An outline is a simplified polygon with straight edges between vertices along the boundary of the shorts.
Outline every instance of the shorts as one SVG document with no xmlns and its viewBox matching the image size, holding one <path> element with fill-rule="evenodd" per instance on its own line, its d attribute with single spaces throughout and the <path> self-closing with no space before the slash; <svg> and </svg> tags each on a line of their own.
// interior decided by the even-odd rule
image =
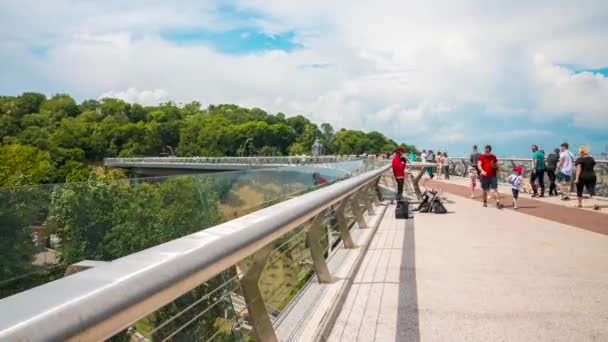
<svg viewBox="0 0 608 342">
<path fill-rule="evenodd" d="M 572 176 L 568 175 L 563 174 L 561 171 L 557 173 L 556 179 L 560 182 L 568 183 L 571 182 L 571 177 Z"/>
<path fill-rule="evenodd" d="M 492 190 L 496 191 L 497 189 L 497 177 L 481 177 L 480 182 L 481 182 L 481 186 L 483 190 Z"/>
<path fill-rule="evenodd" d="M 577 184 L 576 182 L 576 187 L 577 197 L 582 197 L 584 188 L 586 188 L 587 191 L 590 196 L 595 196 L 596 177 L 591 177 L 593 178 L 581 178 L 579 182 Z"/>
<path fill-rule="evenodd" d="M 518 189 L 512 189 L 513 198 L 516 199 L 518 199 L 519 191 Z"/>
</svg>

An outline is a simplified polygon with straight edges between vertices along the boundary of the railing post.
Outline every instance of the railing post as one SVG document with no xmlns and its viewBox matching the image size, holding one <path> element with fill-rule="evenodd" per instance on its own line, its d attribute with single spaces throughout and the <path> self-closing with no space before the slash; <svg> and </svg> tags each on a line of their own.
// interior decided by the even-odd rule
<svg viewBox="0 0 608 342">
<path fill-rule="evenodd" d="M 262 341 L 277 342 L 278 340 L 267 312 L 259 287 L 259 279 L 267 259 L 272 250 L 272 243 L 253 254 L 253 262 L 249 265 L 243 261 L 239 262 L 236 266 L 238 276 L 248 312 L 248 316 L 253 329 L 252 333 L 256 341 Z"/>
<path fill-rule="evenodd" d="M 377 206 L 381 205 L 382 197 L 382 193 L 381 193 L 379 184 L 381 180 L 382 176 L 380 176 L 374 181 L 373 190 L 375 191 L 374 202 L 376 206 Z"/>
<path fill-rule="evenodd" d="M 331 283 L 332 278 L 323 253 L 325 252 L 320 240 L 322 236 L 322 228 L 326 225 L 322 224 L 325 217 L 325 210 L 316 216 L 312 221 L 307 232 L 307 245 L 310 250 L 314 269 L 318 279 L 319 283 Z"/>
<path fill-rule="evenodd" d="M 423 167 L 420 171 L 418 175 L 414 178 L 412 186 L 413 186 L 414 190 L 414 192 L 418 200 L 421 200 L 422 198 L 422 193 L 419 186 L 419 183 L 426 171 L 426 167 Z"/>
<path fill-rule="evenodd" d="M 335 212 L 338 228 L 339 228 L 340 236 L 344 244 L 344 248 L 349 249 L 356 247 L 352 239 L 348 225 L 345 213 L 344 212 L 346 204 L 348 203 L 350 198 L 348 197 L 343 199 L 336 209 Z"/>
<path fill-rule="evenodd" d="M 374 193 L 373 192 L 373 183 L 371 183 L 371 184 L 365 187 L 361 190 L 361 195 L 362 199 L 365 203 L 366 207 L 367 207 L 368 215 L 375 215 L 375 210 L 373 204 Z"/>
<path fill-rule="evenodd" d="M 359 200 L 361 189 L 359 189 L 356 193 L 352 195 L 351 200 L 351 210 L 352 210 L 359 225 L 360 226 L 358 227 L 363 229 L 368 228 L 367 223 L 366 223 L 364 218 L 363 217 L 363 211 L 360 206 Z"/>
</svg>

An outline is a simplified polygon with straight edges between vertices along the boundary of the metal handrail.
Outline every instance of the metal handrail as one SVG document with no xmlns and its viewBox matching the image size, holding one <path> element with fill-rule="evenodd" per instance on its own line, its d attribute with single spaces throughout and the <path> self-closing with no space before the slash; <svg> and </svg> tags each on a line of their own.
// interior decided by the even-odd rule
<svg viewBox="0 0 608 342">
<path fill-rule="evenodd" d="M 269 164 L 273 165 L 314 164 L 344 161 L 362 159 L 353 155 L 345 155 L 343 156 L 290 156 L 268 157 L 144 157 L 122 158 L 104 158 L 104 165 L 109 166 L 113 166 L 125 164 L 142 163 L 151 163 L 155 164 L 172 163 L 197 164 L 213 164 L 258 165 L 264 165 Z"/>
<path fill-rule="evenodd" d="M 315 221 L 324 211 L 348 198 L 357 197 L 373 187 L 390 166 L 385 165 L 376 169 L 219 225 L 148 249 L 0 300 L 0 340 L 76 340 L 93 341 L 106 339 L 123 330 L 137 320 L 158 309 L 251 255 L 255 255 L 267 249 L 274 241 L 309 220 Z"/>
</svg>

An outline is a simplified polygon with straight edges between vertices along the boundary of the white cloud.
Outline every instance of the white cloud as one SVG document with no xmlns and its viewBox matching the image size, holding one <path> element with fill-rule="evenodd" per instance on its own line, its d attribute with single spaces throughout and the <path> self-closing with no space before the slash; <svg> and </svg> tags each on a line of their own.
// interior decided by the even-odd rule
<svg viewBox="0 0 608 342">
<path fill-rule="evenodd" d="M 576 73 L 566 68 L 551 64 L 544 56 L 538 54 L 535 58 L 535 68 L 539 90 L 540 107 L 544 112 L 562 116 L 566 115 L 571 116 L 577 126 L 588 128 L 603 129 L 608 129 L 608 78 L 598 73 L 584 72 Z"/>
<path fill-rule="evenodd" d="M 417 2 L 400 0 L 372 1 L 330 1 L 236 0 L 236 7 L 261 14 L 251 18 L 226 18 L 217 8 L 218 1 L 145 2 L 137 0 L 74 3 L 66 0 L 43 3 L 25 0 L 0 4 L 0 49 L 0 90 L 10 89 L 25 69 L 35 74 L 36 83 L 78 93 L 91 97 L 110 94 L 131 101 L 199 101 L 203 103 L 235 103 L 288 113 L 308 115 L 317 121 L 328 121 L 337 126 L 382 131 L 397 139 L 432 143 L 429 133 L 439 132 L 442 140 L 455 143 L 466 140 L 472 128 L 462 123 L 462 114 L 473 108 L 479 114 L 498 117 L 515 116 L 524 124 L 533 116 L 549 121 L 567 119 L 579 127 L 600 129 L 608 127 L 607 78 L 598 74 L 575 73 L 558 65 L 579 65 L 590 68 L 605 67 L 608 60 L 608 21 L 608 3 L 602 0 L 525 2 L 518 0 L 502 4 L 478 0 Z M 218 30 L 255 25 L 271 35 L 292 30 L 301 48 L 290 52 L 268 51 L 245 55 L 223 55 L 208 45 L 175 44 L 162 39 L 159 32 L 176 28 L 199 28 Z M 44 59 L 31 58 L 28 47 L 41 42 L 48 48 Z M 332 65 L 327 68 L 301 68 L 313 64 Z M 489 129 L 497 133 L 507 128 L 496 126 Z M 20 80 L 18 90 L 27 89 Z M 23 64 L 15 69 L 16 60 Z"/>
<path fill-rule="evenodd" d="M 127 102 L 132 103 L 138 103 L 144 105 L 155 105 L 162 102 L 165 102 L 169 99 L 167 91 L 163 89 L 147 90 L 138 91 L 136 88 L 129 88 L 124 91 L 110 91 L 103 94 L 98 99 L 108 98 L 106 97 L 121 99 Z"/>
</svg>

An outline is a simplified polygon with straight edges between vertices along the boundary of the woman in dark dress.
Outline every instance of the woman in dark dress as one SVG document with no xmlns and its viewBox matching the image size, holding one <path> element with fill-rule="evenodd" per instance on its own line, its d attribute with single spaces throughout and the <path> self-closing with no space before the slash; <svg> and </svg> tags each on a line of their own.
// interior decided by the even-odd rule
<svg viewBox="0 0 608 342">
<path fill-rule="evenodd" d="M 579 209 L 583 207 L 583 190 L 586 189 L 592 199 L 595 194 L 595 187 L 597 179 L 594 169 L 596 163 L 593 157 L 589 156 L 589 150 L 587 146 L 581 146 L 579 149 L 579 158 L 575 161 L 576 171 L 576 181 L 575 179 L 577 193 L 578 205 Z M 594 208 L 599 210 L 599 206 L 595 204 Z"/>
</svg>

